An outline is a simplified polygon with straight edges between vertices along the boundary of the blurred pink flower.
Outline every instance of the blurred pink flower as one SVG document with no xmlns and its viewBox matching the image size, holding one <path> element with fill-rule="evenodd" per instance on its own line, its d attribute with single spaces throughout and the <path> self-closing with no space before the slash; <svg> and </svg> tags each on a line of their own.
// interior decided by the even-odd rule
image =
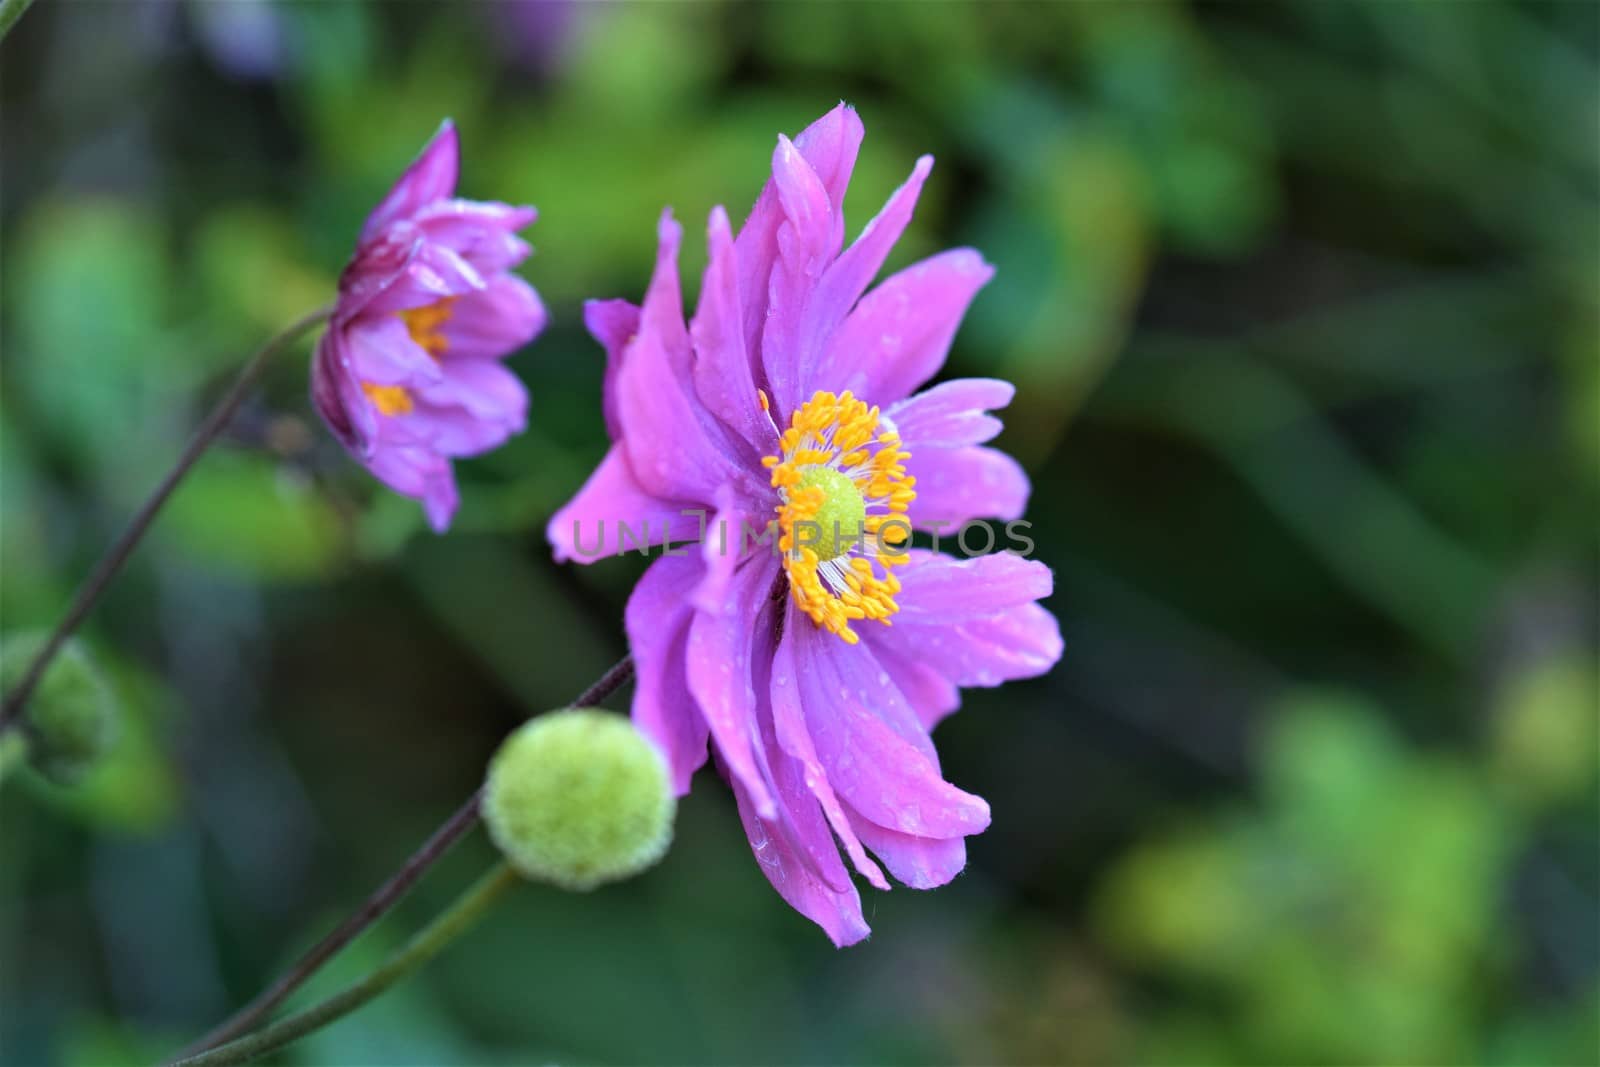
<svg viewBox="0 0 1600 1067">
<path fill-rule="evenodd" d="M 910 395 L 939 371 L 966 307 L 993 271 L 973 249 L 950 250 L 907 268 L 866 292 L 905 226 L 932 161 L 926 156 L 855 243 L 845 249 L 841 206 L 864 130 L 854 111 L 842 104 L 792 141 L 780 135 L 769 182 L 736 239 L 721 207 L 709 217 L 709 259 L 693 321 L 683 321 L 677 262 L 681 230 L 668 214 L 660 222 L 658 260 L 642 308 L 620 300 L 589 303 L 586 323 L 609 354 L 603 405 L 613 445 L 596 472 L 547 529 L 557 557 L 588 561 L 636 544 L 702 539 L 697 550 L 675 549 L 650 565 L 628 602 L 626 625 L 638 675 L 633 718 L 663 749 L 681 794 L 712 746 L 729 782 L 761 870 L 785 899 L 842 946 L 868 936 L 860 899 L 838 848 L 874 887 L 889 888 L 878 861 L 906 885 L 926 889 L 948 883 L 966 864 L 964 839 L 989 825 L 988 804 L 944 780 L 929 731 L 959 704 L 958 686 L 993 686 L 1050 670 L 1063 648 L 1055 619 L 1035 602 L 1052 591 L 1049 568 L 1008 552 L 963 560 L 906 547 L 902 526 L 1021 516 L 1030 486 L 1018 464 L 985 443 L 1001 430 L 988 411 L 1010 403 L 1013 386 L 990 379 L 956 380 Z M 742 535 L 770 525 L 779 544 L 762 546 Z"/>
<path fill-rule="evenodd" d="M 522 382 L 501 364 L 501 359 L 533 339 L 546 323 L 546 311 L 533 287 L 509 271 L 528 256 L 531 248 L 514 233 L 536 219 L 534 208 L 453 198 L 460 158 L 456 130 L 448 121 L 367 219 L 354 255 L 340 278 L 338 303 L 313 360 L 312 395 L 315 406 L 339 441 L 381 481 L 402 495 L 421 500 L 434 530 L 445 531 L 459 502 L 451 460 L 491 450 L 525 427 L 528 397 Z"/>
</svg>

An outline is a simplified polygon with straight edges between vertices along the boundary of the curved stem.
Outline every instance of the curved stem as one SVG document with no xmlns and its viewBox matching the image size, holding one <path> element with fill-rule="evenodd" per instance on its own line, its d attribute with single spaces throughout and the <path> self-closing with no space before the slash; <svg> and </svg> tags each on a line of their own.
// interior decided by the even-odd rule
<svg viewBox="0 0 1600 1067">
<path fill-rule="evenodd" d="M 250 1035 L 179 1062 L 179 1067 L 192 1067 L 246 1063 L 286 1045 L 359 1008 L 429 961 L 475 923 L 505 891 L 520 882 L 520 876 L 502 860 L 430 923 L 366 977 L 333 996 Z"/>
<path fill-rule="evenodd" d="M 368 897 L 356 910 L 298 960 L 270 986 L 233 1015 L 178 1053 L 180 1059 L 225 1043 L 248 1031 L 311 977 L 340 950 L 394 906 L 422 875 L 477 823 L 482 792 L 481 787 L 404 862 L 400 869 Z M 597 705 L 625 684 L 633 675 L 634 666 L 631 656 L 625 656 L 571 703 L 572 708 Z"/>
<path fill-rule="evenodd" d="M 133 552 L 167 500 L 213 440 L 225 428 L 270 360 L 308 329 L 325 320 L 332 312 L 331 306 L 306 314 L 264 344 L 249 360 L 228 391 L 196 431 L 175 464 L 77 591 L 71 605 L 29 667 L 26 673 L 0 706 L 0 734 L 14 725 L 55 655 L 86 617 Z"/>
</svg>

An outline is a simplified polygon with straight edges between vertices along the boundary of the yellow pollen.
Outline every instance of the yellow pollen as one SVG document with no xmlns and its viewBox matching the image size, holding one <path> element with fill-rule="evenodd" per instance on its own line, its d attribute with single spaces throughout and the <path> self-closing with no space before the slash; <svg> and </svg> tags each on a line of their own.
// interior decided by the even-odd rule
<svg viewBox="0 0 1600 1067">
<path fill-rule="evenodd" d="M 778 505 L 779 546 L 793 601 L 820 627 L 854 645 L 860 638 L 850 627 L 853 620 L 872 619 L 887 625 L 899 607 L 893 598 L 901 584 L 890 569 L 907 561 L 903 547 L 910 533 L 905 513 L 916 494 L 903 462 L 909 458 L 895 430 L 880 430 L 880 411 L 846 393 L 818 392 L 792 415 L 790 427 L 780 434 L 780 453 L 763 459 L 781 499 Z M 769 398 L 760 393 L 762 408 L 770 414 Z"/>
<path fill-rule="evenodd" d="M 443 326 L 452 316 L 456 297 L 445 297 L 432 304 L 421 307 L 403 310 L 396 313 L 405 324 L 411 339 L 437 360 L 448 350 L 448 340 L 441 331 Z"/>
<path fill-rule="evenodd" d="M 364 382 L 362 386 L 363 391 L 384 416 L 408 415 L 413 409 L 413 401 L 407 390 L 401 386 L 387 386 Z"/>
</svg>

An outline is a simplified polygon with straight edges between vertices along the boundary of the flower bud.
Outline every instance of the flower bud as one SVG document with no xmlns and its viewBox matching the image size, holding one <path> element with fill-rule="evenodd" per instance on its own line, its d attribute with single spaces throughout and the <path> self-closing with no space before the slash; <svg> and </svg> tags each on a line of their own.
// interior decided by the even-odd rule
<svg viewBox="0 0 1600 1067">
<path fill-rule="evenodd" d="M 120 730 L 112 691 L 79 642 L 70 638 L 60 649 L 31 696 L 20 724 L 29 764 L 43 775 L 65 786 L 79 780 L 115 746 Z M 0 692 L 8 693 L 23 677 L 48 638 L 41 631 L 8 635 L 0 640 Z"/>
<path fill-rule="evenodd" d="M 490 762 L 482 813 L 492 838 L 514 868 L 527 877 L 575 890 L 586 890 L 634 875 L 658 861 L 670 843 L 676 804 L 665 763 L 656 748 L 623 716 L 596 710 L 564 709 L 533 719 L 508 737 Z"/>
</svg>

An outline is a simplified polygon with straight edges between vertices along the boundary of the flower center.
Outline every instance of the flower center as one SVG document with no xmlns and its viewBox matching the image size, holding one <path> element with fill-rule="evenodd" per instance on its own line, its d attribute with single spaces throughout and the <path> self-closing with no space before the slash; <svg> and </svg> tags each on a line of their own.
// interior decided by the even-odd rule
<svg viewBox="0 0 1600 1067">
<path fill-rule="evenodd" d="M 399 311 L 395 313 L 405 325 L 410 338 L 437 361 L 448 349 L 448 341 L 441 329 L 452 316 L 456 297 L 446 297 L 428 305 Z M 402 386 L 362 382 L 362 390 L 382 415 L 391 417 L 409 414 L 414 410 L 414 402 L 409 392 Z"/>
<path fill-rule="evenodd" d="M 411 339 L 437 360 L 448 350 L 448 340 L 442 332 L 442 327 L 452 316 L 456 297 L 446 297 L 429 305 L 400 311 L 396 313 L 405 324 Z"/>
<path fill-rule="evenodd" d="M 379 385 L 368 382 L 362 382 L 362 390 L 384 416 L 392 416 L 408 414 L 413 410 L 413 402 L 409 393 L 404 387 L 392 385 Z"/>
<path fill-rule="evenodd" d="M 907 475 L 903 461 L 909 458 L 892 426 L 884 426 L 881 413 L 848 393 L 818 392 L 793 414 L 790 427 L 780 433 L 780 453 L 763 459 L 781 499 L 776 508 L 781 558 L 795 603 L 820 627 L 853 644 L 860 640 L 850 627 L 853 620 L 874 619 L 886 624 L 899 607 L 893 599 L 901 584 L 889 569 L 905 562 L 910 528 L 904 513 L 915 496 L 915 479 Z M 770 405 L 764 392 L 759 399 L 770 418 Z"/>
<path fill-rule="evenodd" d="M 860 491 L 848 477 L 831 467 L 814 466 L 803 469 L 797 485 L 797 493 L 815 490 L 821 492 L 821 504 L 807 524 L 799 527 L 799 540 L 813 548 L 820 560 L 832 560 L 841 556 L 851 547 L 865 537 L 866 505 Z"/>
</svg>

